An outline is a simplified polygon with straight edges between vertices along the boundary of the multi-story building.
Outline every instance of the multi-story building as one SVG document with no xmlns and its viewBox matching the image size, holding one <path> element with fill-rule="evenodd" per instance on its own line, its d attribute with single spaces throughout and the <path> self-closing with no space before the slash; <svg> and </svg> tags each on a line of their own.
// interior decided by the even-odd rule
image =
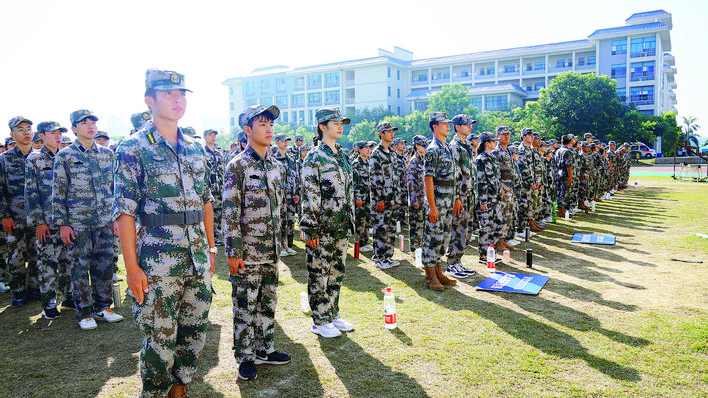
<svg viewBox="0 0 708 398">
<path fill-rule="evenodd" d="M 325 106 L 338 107 L 351 116 L 356 109 L 381 107 L 403 116 L 414 110 L 425 110 L 430 97 L 444 86 L 459 83 L 467 87 L 473 105 L 481 111 L 510 109 L 538 99 L 540 91 L 558 74 L 568 71 L 606 75 L 617 81 L 618 95 L 623 103 L 632 104 L 643 113 L 657 115 L 673 109 L 676 103 L 675 60 L 671 53 L 670 32 L 672 28 L 672 15 L 662 10 L 634 14 L 625 21 L 625 26 L 596 30 L 587 39 L 534 46 L 414 60 L 412 52 L 396 46 L 392 52 L 379 49 L 377 57 L 295 68 L 280 66 L 257 69 L 248 75 L 226 80 L 223 84 L 229 87 L 231 127 L 237 124 L 237 116 L 244 107 L 256 104 L 276 104 L 282 111 L 281 122 L 302 125 L 314 125 L 315 110 Z"/>
</svg>

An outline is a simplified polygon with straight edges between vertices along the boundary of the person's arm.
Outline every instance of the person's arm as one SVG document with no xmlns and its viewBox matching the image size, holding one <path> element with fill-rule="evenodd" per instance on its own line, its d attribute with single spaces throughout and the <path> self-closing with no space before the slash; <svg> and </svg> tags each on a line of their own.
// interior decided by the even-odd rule
<svg viewBox="0 0 708 398">
<path fill-rule="evenodd" d="M 73 245 L 75 237 L 73 230 L 69 225 L 67 202 L 68 188 L 69 181 L 66 171 L 66 156 L 59 152 L 55 157 L 53 171 L 52 202 L 52 211 L 53 225 L 59 226 L 61 239 L 66 244 Z"/>
<path fill-rule="evenodd" d="M 222 195 L 223 200 L 222 215 L 222 228 L 224 236 L 225 252 L 227 259 L 227 263 L 231 275 L 237 275 L 240 269 L 245 269 L 243 258 L 243 241 L 240 221 L 241 215 L 243 181 L 241 172 L 236 161 L 228 163 L 224 176 L 224 185 Z"/>
<path fill-rule="evenodd" d="M 308 155 L 303 167 L 302 178 L 302 190 L 303 194 L 302 203 L 302 218 L 299 225 L 301 231 L 305 234 L 306 245 L 314 249 L 319 245 L 319 232 L 321 228 L 320 221 L 320 215 L 323 210 L 321 206 L 322 202 L 319 173 L 318 164 L 312 159 L 315 158 Z"/>
<path fill-rule="evenodd" d="M 429 219 L 432 224 L 436 223 L 439 216 L 439 212 L 436 207 L 434 195 L 434 187 L 433 176 L 425 176 L 424 180 L 426 197 L 428 201 L 429 207 Z"/>
<path fill-rule="evenodd" d="M 208 202 L 203 205 L 204 211 L 204 222 L 206 235 L 209 248 L 215 247 L 214 232 L 215 227 L 214 224 L 214 216 L 213 211 L 212 202 Z M 210 266 L 210 272 L 213 276 L 215 269 L 215 253 L 209 252 Z"/>
</svg>

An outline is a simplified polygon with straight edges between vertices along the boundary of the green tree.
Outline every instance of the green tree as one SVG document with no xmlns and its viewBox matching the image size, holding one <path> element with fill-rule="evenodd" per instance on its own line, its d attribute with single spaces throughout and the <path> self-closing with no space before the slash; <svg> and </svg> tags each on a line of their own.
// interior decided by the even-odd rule
<svg viewBox="0 0 708 398">
<path fill-rule="evenodd" d="M 607 76 L 591 74 L 579 74 L 567 72 L 559 75 L 551 81 L 548 88 L 542 90 L 538 101 L 539 109 L 539 117 L 545 127 L 547 133 L 557 137 L 570 133 L 581 136 L 585 133 L 590 133 L 604 141 L 608 135 L 614 133 L 621 124 L 622 106 L 617 97 L 617 90 L 616 83 Z"/>
<path fill-rule="evenodd" d="M 677 126 L 676 116 L 672 111 L 659 116 L 655 116 L 651 118 L 656 122 L 653 133 L 656 136 L 662 136 L 662 154 L 667 155 L 674 155 L 674 146 L 681 133 L 681 129 Z"/>
<path fill-rule="evenodd" d="M 428 111 L 447 112 L 448 116 L 451 118 L 459 114 L 466 114 L 476 118 L 479 112 L 471 103 L 471 99 L 467 88 L 459 83 L 455 83 L 444 87 L 430 98 L 427 108 Z"/>
<path fill-rule="evenodd" d="M 688 141 L 690 146 L 699 146 L 699 142 L 695 133 L 700 127 L 696 122 L 697 118 L 690 116 L 682 116 L 684 128 L 684 134 L 682 134 L 681 139 Z"/>
<path fill-rule="evenodd" d="M 362 140 L 378 140 L 378 135 L 376 132 L 376 127 L 377 123 L 373 122 L 374 121 L 363 120 L 352 126 L 348 134 L 350 142 L 356 142 Z"/>
</svg>

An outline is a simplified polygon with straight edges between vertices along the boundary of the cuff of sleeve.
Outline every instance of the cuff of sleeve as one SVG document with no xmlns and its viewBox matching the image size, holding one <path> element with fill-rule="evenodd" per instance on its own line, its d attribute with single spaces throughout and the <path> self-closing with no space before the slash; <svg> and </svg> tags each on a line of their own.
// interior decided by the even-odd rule
<svg viewBox="0 0 708 398">
<path fill-rule="evenodd" d="M 115 221 L 121 214 L 125 214 L 136 218 L 137 205 L 138 206 L 137 202 L 131 199 L 125 198 L 120 198 L 114 201 L 112 213 L 112 219 Z M 63 223 L 59 225 L 64 225 Z"/>
<path fill-rule="evenodd" d="M 243 258 L 243 246 L 241 238 L 230 237 L 226 237 L 225 242 L 225 255 L 228 257 Z"/>
</svg>

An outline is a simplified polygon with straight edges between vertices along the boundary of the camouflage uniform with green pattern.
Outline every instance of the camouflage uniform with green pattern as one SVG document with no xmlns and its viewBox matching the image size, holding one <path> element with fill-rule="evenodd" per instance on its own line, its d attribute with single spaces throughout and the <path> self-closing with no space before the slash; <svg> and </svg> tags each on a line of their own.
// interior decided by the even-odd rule
<svg viewBox="0 0 708 398">
<path fill-rule="evenodd" d="M 206 162 L 209 178 L 208 176 L 210 190 L 214 199 L 212 203 L 213 209 L 215 230 L 214 231 L 215 239 L 221 241 L 223 238 L 221 228 L 217 227 L 222 224 L 222 194 L 224 182 L 224 176 L 226 163 L 225 158 L 221 151 L 217 149 L 213 151 L 207 146 L 205 145 Z"/>
<path fill-rule="evenodd" d="M 356 156 L 352 164 L 353 175 L 354 197 L 355 204 L 359 200 L 363 201 L 361 207 L 355 207 L 355 215 L 356 219 L 355 226 L 355 242 L 359 242 L 361 248 L 367 246 L 369 239 L 369 229 L 371 225 L 370 181 L 368 157 L 365 161 L 361 156 Z"/>
<path fill-rule="evenodd" d="M 411 251 L 415 251 L 415 249 L 423 247 L 424 232 L 425 226 L 425 218 L 427 211 L 427 200 L 425 194 L 424 176 L 425 178 L 424 160 L 422 156 L 415 152 L 408 166 L 408 171 L 407 186 L 409 202 L 409 220 L 410 226 L 409 230 Z M 417 210 L 414 206 L 418 206 Z"/>
<path fill-rule="evenodd" d="M 514 205 L 517 201 L 514 191 L 514 187 L 517 178 L 515 164 L 511 153 L 508 148 L 503 148 L 500 144 L 491 152 L 496 159 L 499 169 L 500 187 L 504 195 L 499 205 L 500 208 L 501 224 L 500 238 L 508 238 L 510 230 L 513 227 Z M 501 131 L 497 129 L 498 134 Z"/>
<path fill-rule="evenodd" d="M 473 189 L 475 184 L 476 176 L 474 161 L 474 150 L 471 144 L 464 139 L 460 139 L 456 133 L 449 144 L 458 173 L 456 199 L 461 200 L 462 208 L 458 216 L 453 214 L 451 229 L 451 236 L 449 246 L 447 250 L 447 259 L 448 265 L 456 264 L 460 263 L 470 237 L 468 236 L 469 226 L 472 223 L 475 203 L 475 193 Z"/>
<path fill-rule="evenodd" d="M 374 260 L 379 261 L 389 260 L 393 257 L 395 241 L 396 214 L 395 209 L 398 204 L 400 186 L 397 177 L 397 157 L 395 152 L 390 146 L 386 150 L 383 145 L 379 144 L 373 150 L 369 158 L 370 193 L 371 197 L 371 212 L 373 231 Z M 392 130 L 398 130 L 387 122 L 382 122 L 377 126 L 377 130 L 381 129 Z M 384 202 L 384 210 L 380 211 L 376 208 L 379 202 Z"/>
<path fill-rule="evenodd" d="M 484 151 L 475 158 L 477 174 L 477 213 L 480 224 L 478 243 L 479 257 L 486 257 L 486 251 L 490 245 L 496 245 L 501 236 L 503 219 L 501 211 L 502 190 L 501 175 L 501 170 L 496 157 L 491 153 Z M 486 204 L 487 211 L 482 209 L 482 204 Z M 484 141 L 480 140 L 480 145 L 484 145 Z"/>
<path fill-rule="evenodd" d="M 281 155 L 279 151 L 274 155 L 275 159 L 283 165 L 284 173 L 284 199 L 283 208 L 285 216 L 281 221 L 281 228 L 282 240 L 285 245 L 282 247 L 293 247 L 294 231 L 294 225 L 299 206 L 299 202 L 295 204 L 295 197 L 300 197 L 301 185 L 298 170 L 298 166 L 295 159 L 288 154 Z"/>
</svg>

